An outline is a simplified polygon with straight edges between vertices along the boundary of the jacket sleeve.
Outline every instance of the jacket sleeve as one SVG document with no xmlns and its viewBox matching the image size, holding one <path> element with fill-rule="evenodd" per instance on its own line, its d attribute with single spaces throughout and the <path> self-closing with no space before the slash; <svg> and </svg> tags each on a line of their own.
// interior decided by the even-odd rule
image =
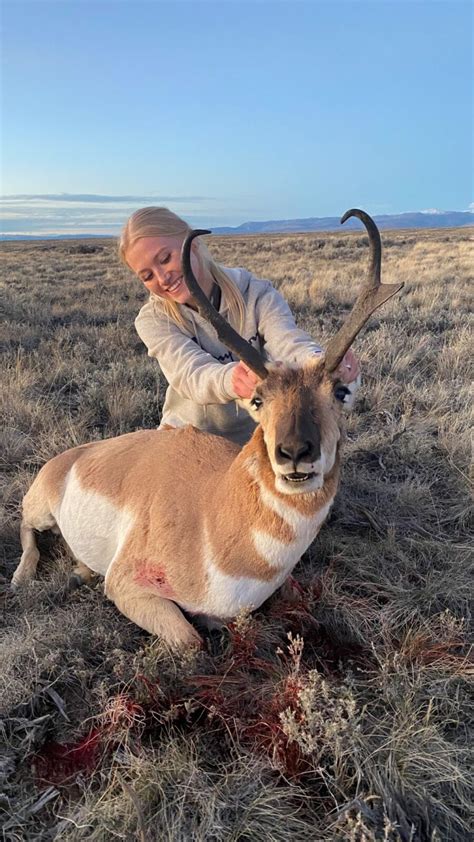
<svg viewBox="0 0 474 842">
<path fill-rule="evenodd" d="M 231 381 L 232 371 L 238 363 L 221 364 L 210 354 L 204 350 L 190 337 L 164 316 L 160 318 L 150 311 L 146 312 L 141 311 L 134 322 L 138 334 L 148 349 L 148 355 L 157 359 L 160 368 L 167 381 L 179 395 L 200 405 L 226 403 L 237 397 L 232 388 Z"/>
<path fill-rule="evenodd" d="M 292 313 L 287 302 L 273 286 L 269 281 L 260 281 L 263 287 L 262 291 L 256 301 L 258 331 L 263 341 L 266 354 L 271 360 L 289 363 L 302 363 L 312 356 L 324 353 L 322 347 L 313 340 L 310 335 L 297 327 Z"/>
</svg>

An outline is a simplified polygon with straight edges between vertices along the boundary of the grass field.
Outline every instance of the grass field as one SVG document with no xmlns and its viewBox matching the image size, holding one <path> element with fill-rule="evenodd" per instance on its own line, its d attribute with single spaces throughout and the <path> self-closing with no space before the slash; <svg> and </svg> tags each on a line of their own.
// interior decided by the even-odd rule
<svg viewBox="0 0 474 842">
<path fill-rule="evenodd" d="M 406 282 L 403 292 L 376 314 L 354 345 L 363 367 L 364 385 L 348 422 L 341 487 L 330 518 L 294 573 L 303 588 L 299 605 L 285 604 L 277 594 L 251 617 L 239 617 L 213 650 L 176 656 L 120 614 L 104 596 L 101 581 L 68 594 L 66 585 L 72 561 L 60 539 L 46 534 L 38 538 L 42 555 L 37 580 L 14 595 L 7 586 L 19 558 L 19 503 L 33 476 L 48 457 L 77 444 L 159 424 L 164 387 L 156 362 L 148 358 L 132 324 L 144 296 L 139 284 L 118 264 L 112 240 L 2 243 L 1 250 L 5 320 L 2 326 L 1 440 L 2 467 L 1 560 L 5 581 L 1 695 L 5 750 L 0 760 L 4 830 L 6 840 L 139 840 L 143 842 L 266 842 L 351 840 L 355 842 L 458 842 L 469 838 L 471 712 L 468 692 L 473 670 L 469 657 L 469 600 L 472 553 L 469 541 L 469 441 L 472 370 L 469 319 L 472 296 L 472 230 L 384 232 L 383 280 Z M 367 238 L 361 233 L 213 238 L 210 249 L 225 266 L 242 265 L 273 281 L 289 300 L 299 324 L 324 344 L 351 306 L 368 258 Z"/>
</svg>

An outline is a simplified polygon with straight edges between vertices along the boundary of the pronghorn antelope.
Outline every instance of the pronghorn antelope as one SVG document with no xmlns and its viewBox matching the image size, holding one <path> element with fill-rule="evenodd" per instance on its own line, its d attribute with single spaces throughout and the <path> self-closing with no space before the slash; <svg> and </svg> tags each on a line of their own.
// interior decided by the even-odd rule
<svg viewBox="0 0 474 842">
<path fill-rule="evenodd" d="M 332 505 L 339 482 L 342 403 L 347 390 L 338 380 L 337 370 L 344 354 L 373 311 L 403 286 L 380 284 L 381 247 L 379 233 L 373 220 L 362 211 L 354 209 L 345 214 L 341 222 L 352 216 L 360 218 L 368 230 L 371 254 L 368 278 L 348 319 L 329 344 L 325 355 L 299 368 L 271 365 L 216 312 L 198 285 L 191 270 L 190 253 L 192 238 L 208 231 L 191 231 L 182 247 L 183 274 L 199 311 L 212 323 L 222 341 L 259 376 L 260 380 L 246 408 L 259 423 L 250 441 L 242 448 L 222 438 L 201 432 L 193 427 L 145 430 L 76 447 L 51 459 L 41 470 L 24 498 L 21 529 L 22 557 L 13 577 L 14 587 L 34 576 L 39 557 L 34 530 L 55 529 L 62 534 L 78 564 L 74 571 L 85 580 L 94 572 L 105 576 L 105 592 L 122 613 L 138 625 L 176 647 L 201 640 L 182 611 L 205 616 L 210 623 L 233 618 L 242 608 L 258 608 L 288 577 L 301 556 L 315 538 Z"/>
</svg>

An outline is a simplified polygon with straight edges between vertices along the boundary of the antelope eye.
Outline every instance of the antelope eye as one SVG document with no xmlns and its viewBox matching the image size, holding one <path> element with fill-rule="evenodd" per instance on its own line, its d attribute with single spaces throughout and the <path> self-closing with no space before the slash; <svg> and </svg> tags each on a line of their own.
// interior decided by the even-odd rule
<svg viewBox="0 0 474 842">
<path fill-rule="evenodd" d="M 251 399 L 250 404 L 252 407 L 258 410 L 262 405 L 263 403 L 262 399 L 258 397 L 255 397 Z"/>
<path fill-rule="evenodd" d="M 339 384 L 337 384 L 334 389 L 334 395 L 337 400 L 344 402 L 346 396 L 350 394 L 350 390 L 346 386 Z"/>
</svg>

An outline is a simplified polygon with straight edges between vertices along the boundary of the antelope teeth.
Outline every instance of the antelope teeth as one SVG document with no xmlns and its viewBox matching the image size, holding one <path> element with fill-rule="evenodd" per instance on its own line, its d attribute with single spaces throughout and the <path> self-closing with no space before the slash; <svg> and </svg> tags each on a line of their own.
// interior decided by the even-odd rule
<svg viewBox="0 0 474 842">
<path fill-rule="evenodd" d="M 283 475 L 284 479 L 289 482 L 304 482 L 313 477 L 315 473 L 308 473 L 304 474 L 292 473 L 294 474 Z"/>
</svg>

